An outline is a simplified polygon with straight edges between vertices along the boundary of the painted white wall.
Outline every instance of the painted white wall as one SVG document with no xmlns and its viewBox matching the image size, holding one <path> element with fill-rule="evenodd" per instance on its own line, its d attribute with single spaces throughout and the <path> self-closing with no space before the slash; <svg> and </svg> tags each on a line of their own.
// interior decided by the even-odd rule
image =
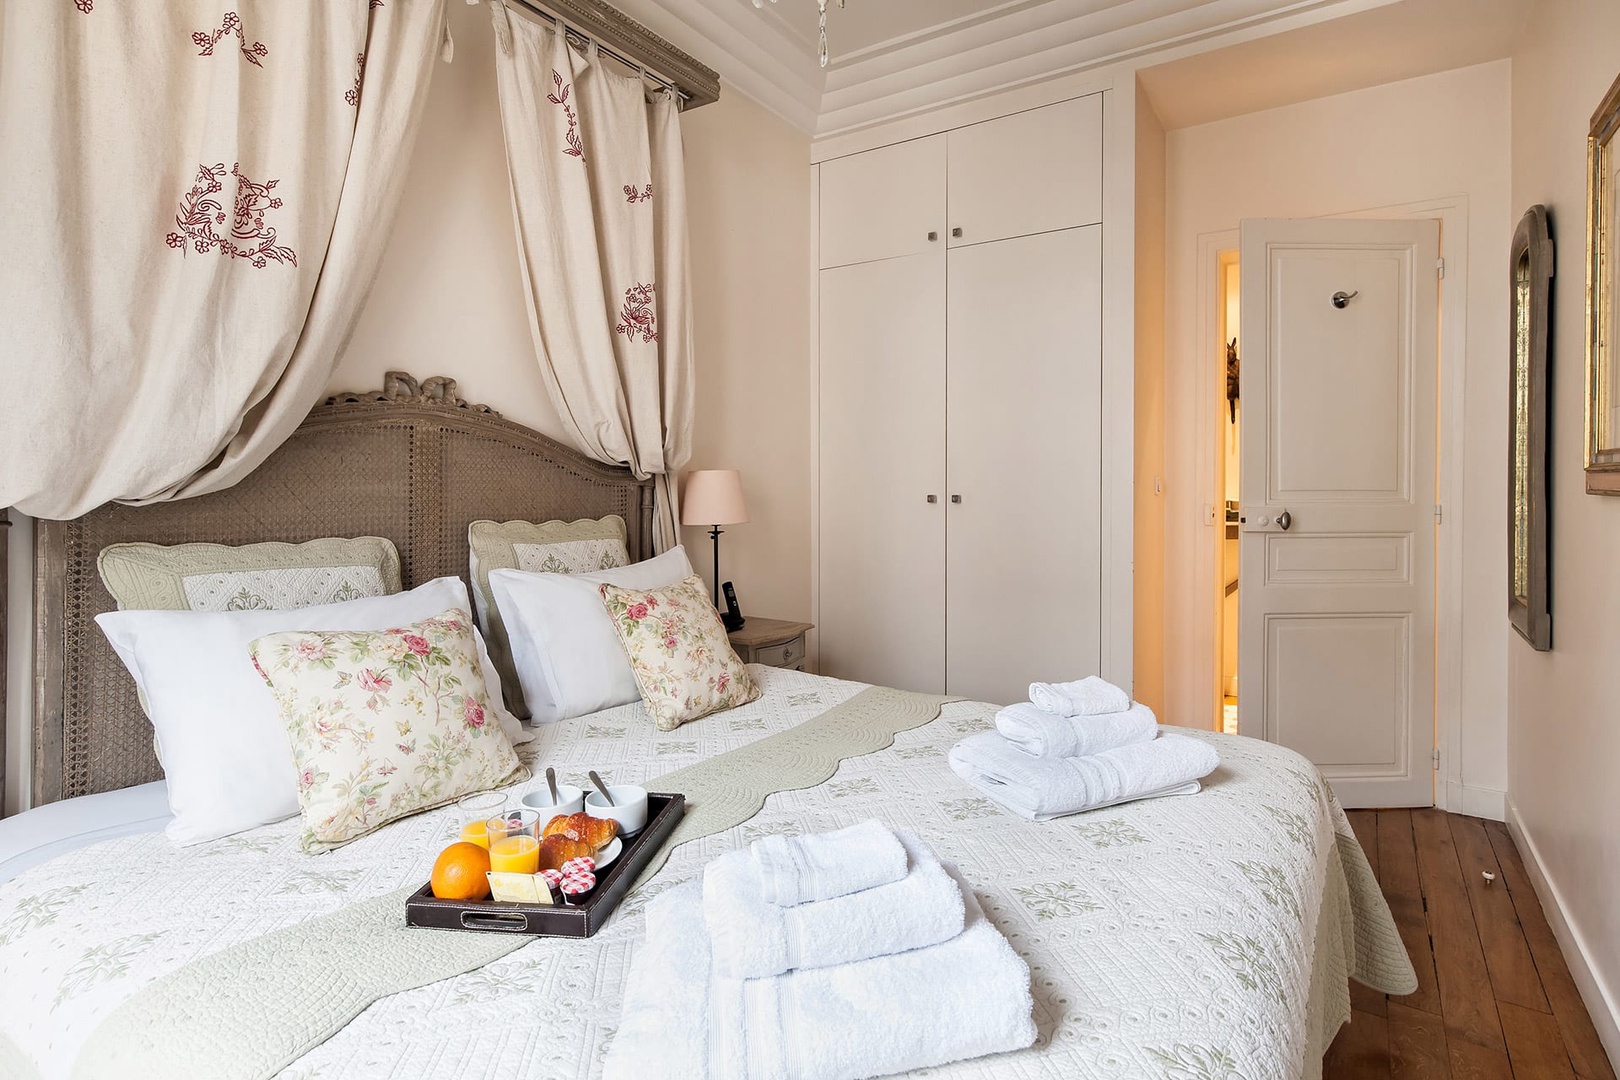
<svg viewBox="0 0 1620 1080">
<path fill-rule="evenodd" d="M 728 528 L 722 542 L 722 576 L 734 581 L 745 612 L 780 618 L 807 618 L 810 610 L 809 509 L 810 338 L 808 137 L 745 97 L 727 90 L 719 102 L 684 114 L 697 376 L 697 412 L 691 468 L 735 467 L 741 471 L 752 522 Z M 389 368 L 455 377 L 462 398 L 491 405 L 508 418 L 562 439 L 561 427 L 536 367 L 518 265 L 494 70 L 493 39 L 484 7 L 449 6 L 457 59 L 437 72 L 395 229 L 378 280 L 347 352 L 330 381 L 332 391 L 376 388 Z M 687 529 L 682 538 L 707 582 L 711 544 L 703 530 Z"/>
<path fill-rule="evenodd" d="M 1467 232 L 1442 240 L 1452 262 L 1465 258 L 1467 290 L 1463 325 L 1444 327 L 1442 335 L 1461 335 L 1463 395 L 1459 414 L 1461 455 L 1442 433 L 1442 454 L 1458 469 L 1444 528 L 1462 529 L 1460 746 L 1449 752 L 1444 775 L 1466 799 L 1451 808 L 1500 817 L 1507 776 L 1506 746 L 1505 469 L 1506 385 L 1500 358 L 1507 299 L 1504 264 L 1513 221 L 1509 196 L 1509 63 L 1503 60 L 1173 131 L 1168 135 L 1168 343 L 1166 384 L 1166 720 L 1197 726 L 1213 724 L 1213 534 L 1204 507 L 1217 500 L 1214 469 L 1198 474 L 1200 439 L 1210 439 L 1203 459 L 1212 461 L 1218 447 L 1214 418 L 1221 399 L 1213 381 L 1220 354 L 1213 330 L 1204 342 L 1205 304 L 1212 302 L 1216 249 L 1236 245 L 1236 230 L 1242 218 L 1346 215 L 1433 201 L 1465 207 Z M 1460 283 L 1452 273 L 1445 284 L 1454 292 Z"/>
<path fill-rule="evenodd" d="M 1553 651 L 1538 654 L 1515 634 L 1508 634 L 1508 722 L 1510 823 L 1541 887 L 1541 897 L 1611 1057 L 1620 1063 L 1620 802 L 1615 766 L 1620 762 L 1620 667 L 1614 660 L 1620 640 L 1620 571 L 1614 561 L 1620 529 L 1620 499 L 1584 494 L 1583 459 L 1585 137 L 1590 116 L 1620 68 L 1620 7 L 1611 0 L 1564 0 L 1541 4 L 1512 59 L 1512 206 L 1518 214 L 1537 202 L 1548 206 L 1557 254 L 1553 293 L 1550 439 Z"/>
</svg>

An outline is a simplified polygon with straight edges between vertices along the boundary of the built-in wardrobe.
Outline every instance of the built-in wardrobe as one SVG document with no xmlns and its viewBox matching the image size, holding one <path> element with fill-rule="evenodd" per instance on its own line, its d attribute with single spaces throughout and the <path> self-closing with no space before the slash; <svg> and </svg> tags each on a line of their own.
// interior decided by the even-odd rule
<svg viewBox="0 0 1620 1080">
<path fill-rule="evenodd" d="M 1103 95 L 1094 94 L 819 163 L 817 190 L 816 582 L 819 672 L 834 676 L 1005 703 L 1024 698 L 1029 681 L 1075 678 L 1100 671 L 1102 625 L 1102 371 Z"/>
</svg>

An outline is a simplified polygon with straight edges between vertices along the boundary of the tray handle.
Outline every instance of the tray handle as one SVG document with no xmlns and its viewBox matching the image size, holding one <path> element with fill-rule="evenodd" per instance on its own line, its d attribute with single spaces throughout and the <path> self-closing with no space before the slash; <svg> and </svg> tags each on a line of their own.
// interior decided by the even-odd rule
<svg viewBox="0 0 1620 1080">
<path fill-rule="evenodd" d="M 463 911 L 460 915 L 460 922 L 464 928 L 474 930 L 519 933 L 525 932 L 528 927 L 528 917 L 521 913 L 493 913 L 473 911 Z"/>
</svg>

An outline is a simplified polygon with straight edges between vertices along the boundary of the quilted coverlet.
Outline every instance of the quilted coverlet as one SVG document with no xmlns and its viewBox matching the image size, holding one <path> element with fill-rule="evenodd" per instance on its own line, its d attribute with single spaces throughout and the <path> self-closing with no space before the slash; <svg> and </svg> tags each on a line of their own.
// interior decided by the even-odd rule
<svg viewBox="0 0 1620 1080">
<path fill-rule="evenodd" d="M 1322 1051 L 1349 1013 L 1346 974 L 1392 993 L 1416 984 L 1387 908 L 1339 805 L 1313 766 L 1289 750 L 1252 740 L 1192 732 L 1216 743 L 1223 761 L 1199 795 L 1141 802 L 1040 824 L 1019 820 L 955 779 L 944 759 L 954 741 L 990 725 L 992 705 L 946 704 L 938 720 L 897 735 L 892 747 L 846 760 L 825 784 L 771 796 L 752 820 L 680 847 L 596 937 L 584 942 L 539 939 L 477 970 L 383 999 L 279 1075 L 287 1079 L 407 1080 L 441 1075 L 594 1078 L 616 1028 L 622 989 L 652 895 L 697 876 L 709 859 L 766 834 L 830 830 L 874 816 L 921 835 L 941 856 L 960 864 L 987 913 L 1031 965 L 1039 1042 L 1029 1051 L 929 1071 L 939 1077 L 1209 1080 L 1317 1077 Z M 456 830 L 452 809 L 401 821 L 329 855 L 303 855 L 295 820 L 182 850 L 158 834 L 122 838 L 62 857 L 0 887 L 0 1074 L 66 1078 L 96 1024 L 157 977 L 246 940 L 423 881 L 435 854 Z M 638 704 L 548 726 L 522 751 L 571 780 L 593 766 L 617 783 L 652 779 L 793 726 L 855 695 L 863 686 L 790 671 L 754 668 L 765 694 L 757 702 L 658 734 Z M 496 1002 L 515 1023 L 489 1023 Z"/>
</svg>

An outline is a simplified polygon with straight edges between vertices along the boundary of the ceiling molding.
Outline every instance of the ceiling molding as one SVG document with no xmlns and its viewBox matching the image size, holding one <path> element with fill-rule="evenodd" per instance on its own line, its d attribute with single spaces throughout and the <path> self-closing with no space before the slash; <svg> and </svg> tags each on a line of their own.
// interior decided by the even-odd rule
<svg viewBox="0 0 1620 1080">
<path fill-rule="evenodd" d="M 820 69 L 813 43 L 769 5 L 758 11 L 749 0 L 613 0 L 622 10 L 717 70 L 726 86 L 750 97 L 815 139 L 827 138 L 1057 77 L 1095 71 L 1111 65 L 1197 52 L 1392 4 L 1398 0 L 1118 0 L 1099 9 L 1097 0 L 1005 0 L 978 14 L 922 29 L 839 56 L 829 70 Z M 892 0 L 850 0 L 854 3 L 884 3 Z M 813 0 L 780 0 L 780 4 L 809 3 Z"/>
</svg>

